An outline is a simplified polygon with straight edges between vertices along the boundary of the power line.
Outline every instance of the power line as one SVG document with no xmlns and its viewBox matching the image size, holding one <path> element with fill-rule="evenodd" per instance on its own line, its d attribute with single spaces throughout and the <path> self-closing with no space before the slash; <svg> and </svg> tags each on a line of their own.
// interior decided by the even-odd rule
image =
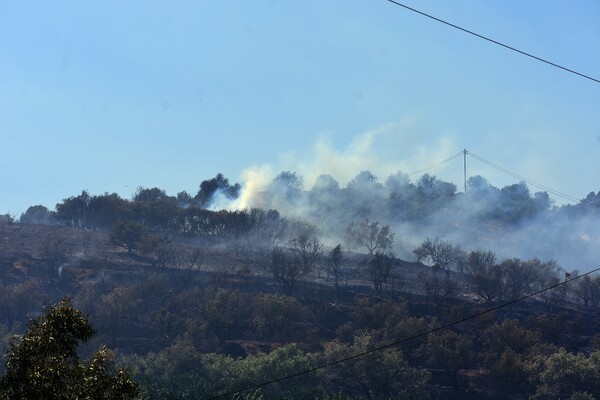
<svg viewBox="0 0 600 400">
<path fill-rule="evenodd" d="M 394 0 L 387 0 L 388 2 L 416 13 L 441 23 L 464 32 L 497 45 L 534 59 L 552 66 L 579 76 L 590 80 L 596 83 L 600 83 L 600 80 L 576 71 L 565 67 L 534 55 L 518 49 L 495 40 L 446 21 L 405 5 Z"/>
<path fill-rule="evenodd" d="M 590 274 L 600 271 L 600 267 L 588 272 L 564 281 L 539 290 L 521 297 L 463 318 L 405 338 L 382 346 L 377 347 L 343 358 L 292 374 L 260 383 L 241 389 L 227 393 L 212 396 L 207 399 L 210 400 L 231 396 L 247 391 L 256 389 L 289 379 L 314 372 L 329 367 L 368 355 L 372 353 L 388 349 L 413 340 L 474 319 L 536 296 L 548 291 L 567 284 Z"/>
<path fill-rule="evenodd" d="M 481 162 L 498 170 L 508 175 L 518 179 L 526 182 L 541 189 L 570 201 L 578 203 L 582 200 L 559 191 L 553 189 L 512 172 L 485 159 L 471 152 L 467 151 L 467 154 Z"/>
<path fill-rule="evenodd" d="M 521 181 L 523 181 L 531 185 L 539 188 L 549 193 L 572 202 L 579 203 L 583 201 L 581 199 L 556 190 L 510 171 L 465 149 L 464 150 L 449 157 L 438 163 L 425 168 L 408 173 L 407 175 L 412 175 L 422 173 L 441 166 L 457 158 L 462 155 L 466 154 L 485 164 Z"/>
<path fill-rule="evenodd" d="M 411 172 L 406 175 L 412 175 L 424 172 L 438 167 L 453 160 L 464 153 L 462 151 L 438 163 L 426 168 Z"/>
</svg>

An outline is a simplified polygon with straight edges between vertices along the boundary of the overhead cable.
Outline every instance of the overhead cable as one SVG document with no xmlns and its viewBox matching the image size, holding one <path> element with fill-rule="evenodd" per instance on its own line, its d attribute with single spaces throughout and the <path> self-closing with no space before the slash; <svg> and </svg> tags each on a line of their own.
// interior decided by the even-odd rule
<svg viewBox="0 0 600 400">
<path fill-rule="evenodd" d="M 304 375 L 358 358 L 377 352 L 385 350 L 448 328 L 477 318 L 536 296 L 548 291 L 562 286 L 596 272 L 600 271 L 600 267 L 588 272 L 574 277 L 518 298 L 452 322 L 445 324 L 436 327 L 408 337 L 380 346 L 323 364 L 302 371 L 266 381 L 237 390 L 221 394 L 216 394 L 206 399 L 208 400 L 218 399 L 243 393 L 243 392 L 256 389 L 296 377 Z"/>
<path fill-rule="evenodd" d="M 508 175 L 518 179 L 527 183 L 533 186 L 535 186 L 545 191 L 567 200 L 572 201 L 577 203 L 582 200 L 559 191 L 553 189 L 512 172 L 485 159 L 467 150 L 467 154 L 481 162 L 498 170 Z"/>
<path fill-rule="evenodd" d="M 474 32 L 436 17 L 413 8 L 394 0 L 386 0 L 395 5 L 406 9 L 431 19 L 479 38 L 513 51 L 552 66 L 587 79 L 600 84 L 600 80 L 555 63 L 534 55 L 505 44 L 480 34 Z"/>
<path fill-rule="evenodd" d="M 406 175 L 411 175 L 421 173 L 438 167 L 453 160 L 454 159 L 462 155 L 463 155 L 463 151 L 460 151 L 460 152 L 438 163 L 426 168 L 411 172 Z"/>
</svg>

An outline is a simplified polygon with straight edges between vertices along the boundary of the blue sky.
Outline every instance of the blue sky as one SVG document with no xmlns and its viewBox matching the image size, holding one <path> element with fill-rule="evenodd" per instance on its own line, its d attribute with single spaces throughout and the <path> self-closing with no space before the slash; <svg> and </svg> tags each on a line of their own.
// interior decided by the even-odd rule
<svg viewBox="0 0 600 400">
<path fill-rule="evenodd" d="M 29 205 L 42 204 L 52 209 L 56 203 L 87 188 L 93 195 L 112 191 L 129 198 L 138 186 L 163 188 L 173 195 L 185 189 L 194 195 L 201 181 L 221 171 L 233 181 L 243 181 L 244 171 L 258 166 L 272 175 L 286 168 L 305 175 L 307 187 L 317 173 L 333 173 L 341 182 L 369 167 L 382 179 L 399 168 L 406 173 L 432 165 L 465 148 L 516 173 L 577 198 L 600 189 L 600 84 L 575 76 L 451 29 L 381 0 L 359 1 L 135 1 L 45 2 L 0 0 L 0 212 L 24 212 Z M 600 79 L 600 3 L 593 1 L 406 1 L 407 5 Z M 470 160 L 469 175 L 482 174 L 498 187 L 515 180 Z M 458 161 L 430 172 L 462 186 L 462 164 Z"/>
</svg>

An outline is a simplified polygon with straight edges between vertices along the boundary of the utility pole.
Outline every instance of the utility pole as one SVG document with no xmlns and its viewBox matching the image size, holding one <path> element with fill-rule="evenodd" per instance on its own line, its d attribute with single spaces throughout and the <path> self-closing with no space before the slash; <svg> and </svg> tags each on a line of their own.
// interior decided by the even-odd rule
<svg viewBox="0 0 600 400">
<path fill-rule="evenodd" d="M 465 148 L 463 152 L 464 158 L 464 191 L 465 195 L 467 191 L 467 160 L 466 162 L 467 156 L 467 151 Z"/>
</svg>

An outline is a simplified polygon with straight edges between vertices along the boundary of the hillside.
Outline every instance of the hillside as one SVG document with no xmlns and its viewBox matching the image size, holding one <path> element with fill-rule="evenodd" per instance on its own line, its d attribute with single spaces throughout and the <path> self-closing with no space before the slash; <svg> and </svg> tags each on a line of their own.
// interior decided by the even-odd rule
<svg viewBox="0 0 600 400">
<path fill-rule="evenodd" d="M 167 248 L 174 250 L 168 262 L 158 266 L 156 252 L 146 255 L 112 244 L 108 232 L 95 232 L 53 225 L 0 224 L 0 280 L 3 290 L 0 329 L 4 336 L 23 331 L 27 318 L 38 315 L 44 302 L 54 303 L 66 295 L 73 298 L 76 306 L 88 314 L 100 335 L 83 350 L 86 354 L 97 349 L 100 343 L 108 344 L 129 364 L 152 398 L 165 391 L 178 398 L 194 398 L 253 384 L 418 334 L 502 303 L 507 297 L 485 301 L 469 283 L 469 273 L 451 269 L 441 270 L 418 263 L 351 252 L 343 252 L 343 270 L 337 290 L 327 270 L 331 248 L 324 249 L 311 273 L 299 277 L 291 293 L 269 266 L 274 260 L 270 249 L 244 247 L 232 242 L 215 243 L 188 236 L 171 236 Z M 408 376 L 420 376 L 406 395 L 410 398 L 489 398 L 503 392 L 509 399 L 551 390 L 536 383 L 533 377 L 549 368 L 551 359 L 581 352 L 588 354 L 599 345 L 596 295 L 586 300 L 579 295 L 580 282 L 573 282 L 569 290 L 523 302 L 442 331 L 414 339 L 393 350 L 375 353 L 343 368 L 329 367 L 324 374 L 310 375 L 261 389 L 266 398 L 312 398 L 319 393 L 342 391 L 353 398 L 383 398 L 399 391 Z M 387 378 L 373 376 L 367 362 L 402 367 Z M 222 368 L 230 369 L 231 379 L 227 382 L 208 378 Z M 373 274 L 378 261 L 390 267 L 387 276 Z M 195 366 L 183 376 L 178 371 L 184 364 Z M 519 386 L 505 386 L 506 379 L 519 379 Z M 190 383 L 191 375 L 205 383 L 199 386 Z M 263 372 L 250 373 L 250 363 Z M 294 243 L 289 242 L 283 246 L 292 252 Z M 514 364 L 522 366 L 516 378 Z"/>
</svg>

